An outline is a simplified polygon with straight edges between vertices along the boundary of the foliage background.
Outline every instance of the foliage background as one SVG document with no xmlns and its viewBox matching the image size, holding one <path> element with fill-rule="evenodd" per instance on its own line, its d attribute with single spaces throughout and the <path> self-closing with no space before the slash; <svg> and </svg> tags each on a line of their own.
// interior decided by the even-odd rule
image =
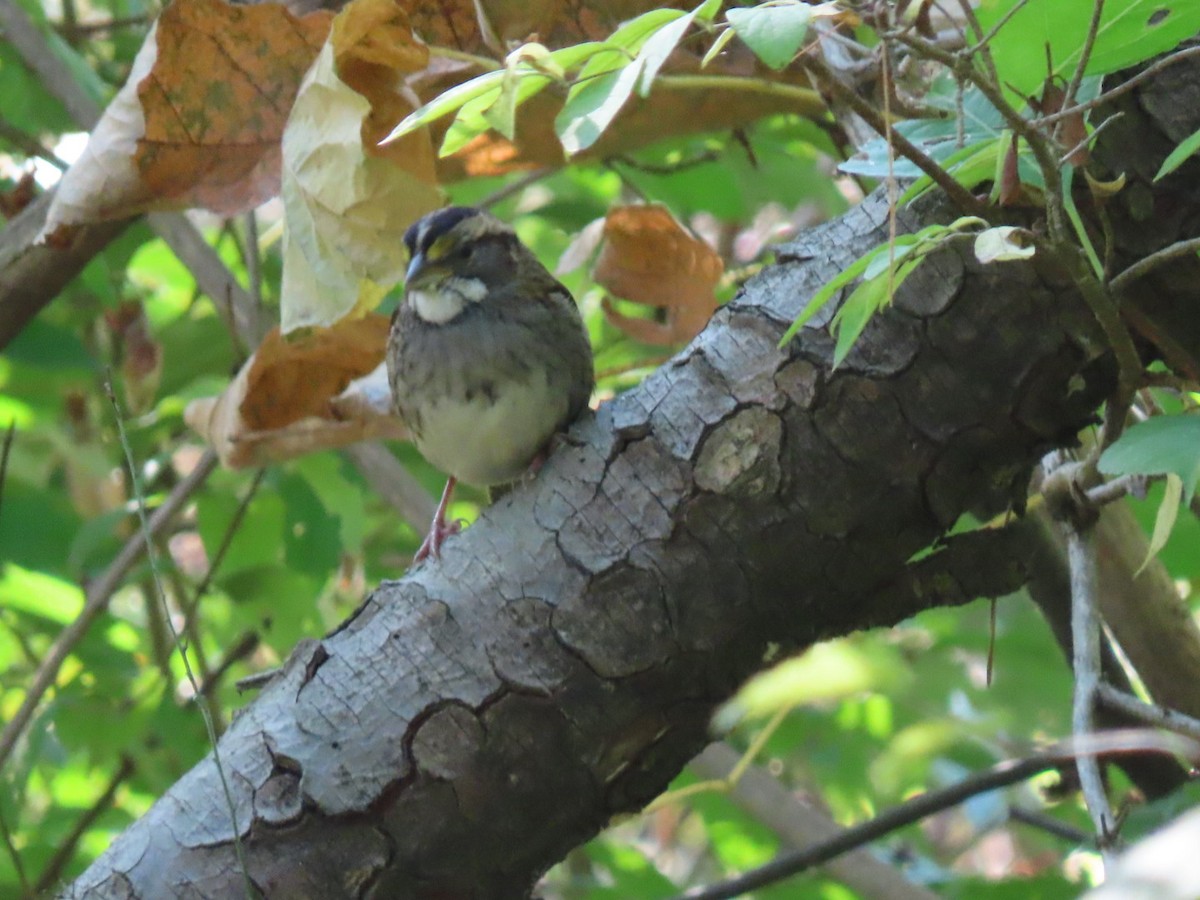
<svg viewBox="0 0 1200 900">
<path fill-rule="evenodd" d="M 0 356 L 0 423 L 15 426 L 0 508 L 0 719 L 10 717 L 47 646 L 81 609 L 84 592 L 135 534 L 134 500 L 104 383 L 112 377 L 148 503 L 159 501 L 197 461 L 202 450 L 181 419 L 188 401 L 221 391 L 245 354 L 221 312 L 143 221 L 114 241 Z M 772 736 L 757 761 L 799 796 L 849 825 L 928 787 L 941 785 L 1069 731 L 1071 675 L 1038 612 L 1018 595 L 997 604 L 994 627 L 987 606 L 928 612 L 900 627 L 839 642 L 846 657 L 871 660 L 874 682 L 844 699 L 799 707 Z M 326 451 L 256 472 L 215 471 L 159 550 L 169 601 L 219 728 L 245 701 L 234 680 L 280 663 L 297 640 L 335 628 L 378 580 L 400 576 L 421 535 L 383 502 L 344 452 Z M 208 738 L 156 605 L 151 571 L 145 563 L 131 571 L 107 611 L 70 655 L 53 691 L 2 776 L 0 896 L 30 896 L 78 873 L 208 749 Z M 577 234 L 616 203 L 649 199 L 666 205 L 722 253 L 727 269 L 720 296 L 769 259 L 771 241 L 840 212 L 871 184 L 834 173 L 842 154 L 823 130 L 795 116 L 775 116 L 737 134 L 719 132 L 661 143 L 618 158 L 572 166 L 515 190 L 495 205 L 552 270 Z M 1087 818 L 1074 799 L 1021 789 L 986 796 L 891 837 L 875 850 L 914 879 L 949 897 L 1064 897 L 1077 895 L 1095 859 L 1086 846 Z M 765 862 L 780 848 L 777 836 L 725 796 L 706 793 L 614 827 L 549 873 L 546 892 L 561 897 L 660 897 Z M 138 0 L 22 2 L 90 95 L 104 103 L 123 82 L 155 8 Z M 58 177 L 50 157 L 77 154 L 81 141 L 63 107 L 0 39 L 0 192 L 13 201 L 29 171 L 43 190 Z M 665 351 L 633 342 L 604 320 L 599 293 L 582 267 L 561 277 L 580 301 L 596 348 L 601 401 L 662 360 Z M 195 219 L 241 283 L 260 292 L 268 316 L 277 316 L 280 263 L 274 246 L 259 254 L 248 219 Z M 1193 602 L 1200 569 L 1197 523 L 1182 520 L 1162 557 Z M 858 896 L 840 883 L 812 874 L 759 895 L 841 899 Z M 523 180 L 519 175 L 462 181 L 447 188 L 454 203 L 479 203 Z M 1159 809 L 1134 809 L 1126 834 L 1132 837 L 1194 800 L 1186 790 Z M 389 448 L 433 495 L 443 480 L 406 444 Z M 1080 832 L 1075 841 L 1010 819 L 1015 807 L 1049 816 Z M 1154 493 L 1134 506 L 1149 529 L 1157 506 Z M 281 214 L 270 202 L 256 214 L 259 233 Z M 465 493 L 455 513 L 469 517 L 482 497 Z M 117 312 L 140 310 L 145 328 L 123 325 Z M 146 371 L 130 363 L 145 351 L 162 363 Z M 750 723 L 730 738 L 744 747 L 758 727 Z M 995 677 L 986 684 L 988 652 L 994 653 Z"/>
</svg>

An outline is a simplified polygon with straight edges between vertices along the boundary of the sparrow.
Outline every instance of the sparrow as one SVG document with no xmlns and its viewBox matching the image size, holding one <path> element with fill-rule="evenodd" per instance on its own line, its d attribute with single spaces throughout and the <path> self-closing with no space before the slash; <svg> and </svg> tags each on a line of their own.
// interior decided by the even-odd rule
<svg viewBox="0 0 1200 900">
<path fill-rule="evenodd" d="M 409 227 L 403 239 L 410 257 L 403 298 L 392 317 L 386 356 L 389 382 L 396 410 L 409 429 L 416 447 L 428 461 L 449 476 L 428 534 L 413 561 L 439 557 L 443 541 L 460 529 L 459 523 L 446 523 L 446 511 L 457 481 L 486 487 L 508 483 L 540 465 L 550 440 L 585 410 L 594 384 L 592 350 L 574 298 L 520 241 L 511 226 L 479 208 L 447 207 L 428 214 Z"/>
</svg>

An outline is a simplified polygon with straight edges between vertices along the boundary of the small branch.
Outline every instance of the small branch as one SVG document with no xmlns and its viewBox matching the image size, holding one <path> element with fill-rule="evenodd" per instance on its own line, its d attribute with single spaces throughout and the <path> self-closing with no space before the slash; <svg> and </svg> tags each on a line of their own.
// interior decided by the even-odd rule
<svg viewBox="0 0 1200 900">
<path fill-rule="evenodd" d="M 1109 282 L 1109 289 L 1115 294 L 1125 293 L 1132 284 L 1153 270 L 1173 260 L 1200 252 L 1200 238 L 1194 238 L 1177 242 L 1144 257 L 1121 272 Z"/>
<path fill-rule="evenodd" d="M 53 889 L 60 882 L 62 874 L 74 855 L 81 839 L 101 815 L 109 809 L 121 784 L 131 776 L 135 770 L 134 762 L 128 756 L 122 756 L 120 764 L 102 793 L 74 824 L 69 834 L 59 842 L 59 846 L 43 870 L 34 889 L 35 895 L 40 895 Z"/>
<path fill-rule="evenodd" d="M 1097 139 L 1100 134 L 1112 124 L 1122 118 L 1125 113 L 1117 112 L 1104 120 L 1100 125 L 1095 127 L 1091 133 L 1087 135 L 1075 145 L 1061 154 L 1059 160 L 1059 164 L 1063 165 L 1067 164 L 1071 157 Z"/>
<path fill-rule="evenodd" d="M 1121 499 L 1131 493 L 1142 491 L 1150 479 L 1143 475 L 1125 475 L 1086 490 L 1085 495 L 1089 503 L 1098 507 Z"/>
<path fill-rule="evenodd" d="M 1122 316 L 1139 336 L 1154 345 L 1169 367 L 1189 382 L 1200 383 L 1200 362 L 1181 344 L 1153 320 L 1127 295 L 1121 300 L 1120 311 Z M 1153 384 L 1156 373 L 1151 372 L 1144 375 L 1143 379 L 1149 384 Z"/>
<path fill-rule="evenodd" d="M 947 787 L 927 792 L 888 810 L 873 819 L 848 829 L 833 837 L 792 853 L 781 854 L 769 863 L 735 878 L 681 895 L 688 900 L 725 900 L 780 881 L 825 862 L 938 812 L 957 805 L 972 797 L 1026 780 L 1045 771 L 1057 768 L 1064 761 L 1061 755 L 1046 754 L 1003 763 Z"/>
<path fill-rule="evenodd" d="M 1097 698 L 1106 707 L 1126 714 L 1146 724 L 1157 727 L 1200 740 L 1200 720 L 1176 710 L 1149 704 L 1126 692 L 1106 683 L 1100 683 L 1097 689 Z"/>
<path fill-rule="evenodd" d="M 1042 127 L 1104 104 L 1126 93 L 1170 66 L 1200 54 L 1200 45 L 1180 50 L 1144 69 L 1122 83 L 1090 100 L 1061 110 L 1057 112 L 1029 120 L 1030 124 L 1036 127 Z"/>
<path fill-rule="evenodd" d="M 17 128 L 6 121 L 0 118 L 0 137 L 30 157 L 40 158 L 64 172 L 69 166 L 48 148 L 44 147 L 37 138 Z"/>
<path fill-rule="evenodd" d="M 890 129 L 879 112 L 852 90 L 843 85 L 822 61 L 808 55 L 802 60 L 805 67 L 825 90 L 844 102 L 881 136 L 890 135 L 896 149 L 931 178 L 964 213 L 985 218 L 988 211 L 987 206 L 956 181 L 939 165 L 913 144 L 903 135 Z"/>
<path fill-rule="evenodd" d="M 764 768 L 756 765 L 749 768 L 729 792 L 730 801 L 745 810 L 758 821 L 777 833 L 786 846 L 800 848 L 838 836 L 843 830 L 820 805 L 803 801 Z M 892 900 L 935 900 L 936 896 L 929 888 L 910 881 L 902 870 L 879 859 L 867 849 L 856 849 L 829 863 L 825 871 L 862 897 Z M 710 745 L 688 765 L 700 777 L 724 783 L 743 755 L 725 742 Z"/>
<path fill-rule="evenodd" d="M 990 54 L 990 50 L 987 46 L 990 42 L 1009 22 L 1015 15 L 1027 5 L 1028 0 L 1021 0 L 1009 9 L 978 42 L 966 51 L 968 56 L 982 51 Z M 1000 80 L 996 79 L 997 85 Z"/>
<path fill-rule="evenodd" d="M 2 446 L 0 446 L 0 511 L 2 511 L 3 499 L 7 476 L 7 469 L 12 447 L 15 439 L 16 429 L 16 421 L 14 417 L 10 422 L 4 438 Z"/>
<path fill-rule="evenodd" d="M 1088 29 L 1078 62 L 1075 68 L 1062 102 L 1063 107 L 1073 103 L 1082 82 L 1086 68 L 1091 56 L 1095 43 L 1103 10 L 1104 0 L 1093 0 L 1093 7 Z M 1059 140 L 1063 123 L 1059 122 L 1054 129 L 1054 138 L 1056 142 Z M 1072 154 L 1068 153 L 1067 158 Z"/>
<path fill-rule="evenodd" d="M 260 638 L 256 632 L 251 631 L 243 634 L 241 638 L 226 652 L 212 672 L 205 679 L 201 685 L 200 692 L 205 697 L 211 696 L 232 666 L 253 654 L 260 644 Z"/>
<path fill-rule="evenodd" d="M 142 533 L 130 537 L 102 575 L 88 587 L 83 608 L 75 620 L 62 631 L 48 650 L 30 683 L 21 705 L 0 734 L 0 769 L 5 764 L 45 693 L 54 682 L 65 659 L 84 636 L 92 624 L 107 608 L 109 601 L 127 573 L 142 557 L 147 548 Z M 151 537 L 162 534 L 217 465 L 217 455 L 208 449 L 189 475 L 176 485 L 166 499 L 149 518 L 146 529 Z"/>
<path fill-rule="evenodd" d="M 1008 810 L 1009 819 L 1038 829 L 1076 845 L 1089 845 L 1092 837 L 1087 833 L 1053 817 L 1017 806 L 1010 806 Z"/>
<path fill-rule="evenodd" d="M 1073 665 L 1075 685 L 1072 713 L 1072 732 L 1078 740 L 1094 733 L 1094 712 L 1100 677 L 1101 662 L 1099 617 L 1096 610 L 1098 582 L 1094 535 L 1090 525 L 1080 526 L 1064 523 L 1067 531 L 1068 559 L 1071 576 Z M 1107 862 L 1111 862 L 1115 839 L 1115 820 L 1109 806 L 1098 759 L 1090 755 L 1077 758 L 1076 765 L 1086 806 L 1092 818 L 1098 845 Z"/>
<path fill-rule="evenodd" d="M 234 854 L 243 878 L 246 898 L 258 896 L 249 874 L 237 818 L 237 810 L 222 760 L 213 718 L 201 695 L 199 682 L 190 663 L 184 644 L 172 623 L 155 550 L 154 542 L 145 508 L 145 502 L 132 451 L 126 432 L 122 412 L 112 387 L 111 372 L 103 385 L 114 412 L 118 435 L 123 451 L 138 515 L 138 522 L 158 601 L 162 605 L 166 624 L 180 656 L 186 677 L 197 703 L 212 750 L 214 764 L 223 790 L 232 829 Z"/>
<path fill-rule="evenodd" d="M 423 532 L 432 518 L 436 507 L 434 499 L 409 471 L 398 461 L 386 447 L 377 442 L 366 442 L 345 447 L 342 452 L 351 460 L 375 493 L 400 514 L 401 518 L 419 534 Z"/>
<path fill-rule="evenodd" d="M 507 198 L 557 171 L 557 168 L 547 166 L 535 169 L 516 179 L 493 192 L 478 202 L 477 206 L 484 209 L 489 209 Z"/>
<path fill-rule="evenodd" d="M 12 838 L 12 834 L 4 817 L 3 810 L 0 810 L 0 833 L 16 874 L 24 896 L 32 896 L 35 892 L 31 890 L 21 857 L 20 852 Z"/>
</svg>

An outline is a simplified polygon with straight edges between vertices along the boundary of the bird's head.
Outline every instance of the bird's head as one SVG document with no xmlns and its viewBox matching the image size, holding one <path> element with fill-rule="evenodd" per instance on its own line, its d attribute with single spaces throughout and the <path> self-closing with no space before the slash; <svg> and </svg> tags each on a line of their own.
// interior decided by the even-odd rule
<svg viewBox="0 0 1200 900">
<path fill-rule="evenodd" d="M 456 318 L 469 304 L 483 301 L 490 293 L 512 279 L 516 273 L 518 255 L 523 249 L 511 227 L 483 210 L 470 207 L 447 207 L 428 214 L 410 226 L 403 239 L 411 258 L 405 280 L 406 300 L 424 321 L 434 324 L 442 324 Z"/>
</svg>

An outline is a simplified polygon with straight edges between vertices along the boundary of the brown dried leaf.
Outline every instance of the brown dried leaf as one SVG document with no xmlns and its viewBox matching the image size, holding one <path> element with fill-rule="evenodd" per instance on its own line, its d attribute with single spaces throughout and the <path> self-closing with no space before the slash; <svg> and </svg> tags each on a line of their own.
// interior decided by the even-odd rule
<svg viewBox="0 0 1200 900">
<path fill-rule="evenodd" d="M 1086 165 L 1090 157 L 1090 150 L 1086 144 L 1087 130 L 1084 111 L 1079 111 L 1068 116 L 1058 124 L 1059 138 L 1062 148 L 1073 151 L 1065 160 L 1076 167 Z M 1030 105 L 1042 116 L 1057 114 L 1062 111 L 1066 102 L 1066 91 L 1057 80 L 1051 77 L 1044 82 L 1041 96 L 1037 98 L 1030 98 Z"/>
<path fill-rule="evenodd" d="M 442 204 L 428 132 L 420 130 L 384 148 L 375 147 L 380 137 L 416 107 L 416 98 L 405 85 L 405 77 L 424 68 L 429 52 L 413 38 L 405 12 L 395 0 L 354 0 L 336 18 L 328 44 L 323 47 L 301 85 L 283 136 L 283 198 L 287 220 L 281 300 L 282 325 L 286 333 L 302 327 L 329 325 L 356 311 L 369 310 L 403 277 L 406 261 L 398 249 L 404 230 L 420 216 Z"/>
<path fill-rule="evenodd" d="M 372 438 L 405 439 L 408 433 L 400 419 L 393 414 L 383 358 L 388 326 L 387 316 L 373 315 L 315 331 L 296 340 L 286 340 L 274 329 L 220 397 L 203 398 L 188 404 L 184 420 L 213 446 L 225 466 L 235 468 L 259 465 Z"/>
<path fill-rule="evenodd" d="M 60 182 L 41 238 L 60 245 L 70 239 L 70 227 L 152 210 L 204 206 L 227 214 L 252 207 L 279 192 L 279 139 L 298 86 L 328 30 L 331 14 L 321 10 L 297 19 L 279 5 L 234 6 L 219 0 L 175 0 L 152 27 L 136 57 L 128 79 L 92 131 L 85 151 Z"/>
<path fill-rule="evenodd" d="M 678 344 L 689 340 L 702 330 L 717 305 L 714 289 L 724 270 L 723 261 L 708 245 L 689 234 L 664 207 L 656 206 L 628 206 L 614 209 L 607 216 L 604 230 L 605 242 L 593 273 L 594 280 L 617 296 L 636 303 L 665 310 L 664 322 L 633 318 L 619 314 L 608 301 L 604 303 L 605 314 L 614 325 L 637 340 L 658 345 Z"/>
<path fill-rule="evenodd" d="M 158 59 L 150 75 L 138 85 L 138 95 L 145 113 L 145 133 L 138 142 L 137 169 L 154 195 L 229 215 L 255 206 L 279 192 L 279 140 L 301 80 L 328 32 L 331 14 L 320 10 L 297 19 L 285 7 L 271 3 L 237 7 L 221 0 L 175 0 L 160 16 L 157 32 Z"/>
</svg>

